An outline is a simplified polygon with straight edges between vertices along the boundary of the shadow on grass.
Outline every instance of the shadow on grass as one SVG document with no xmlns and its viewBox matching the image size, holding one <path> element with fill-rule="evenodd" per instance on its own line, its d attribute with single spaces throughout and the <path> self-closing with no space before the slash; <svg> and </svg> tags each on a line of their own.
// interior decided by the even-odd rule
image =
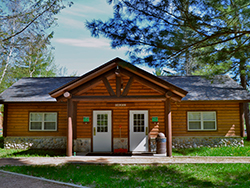
<svg viewBox="0 0 250 188">
<path fill-rule="evenodd" d="M 167 166 L 154 166 L 150 165 L 144 166 L 133 166 L 125 165 L 127 166 L 113 165 L 94 165 L 64 164 L 66 165 L 54 166 L 20 166 L 22 167 L 8 166 L 4 167 L 4 170 L 14 171 L 31 175 L 41 177 L 67 182 L 88 186 L 101 187 L 215 187 L 216 185 L 210 181 L 201 180 L 195 177 L 188 173 L 184 173 L 171 167 Z"/>
</svg>

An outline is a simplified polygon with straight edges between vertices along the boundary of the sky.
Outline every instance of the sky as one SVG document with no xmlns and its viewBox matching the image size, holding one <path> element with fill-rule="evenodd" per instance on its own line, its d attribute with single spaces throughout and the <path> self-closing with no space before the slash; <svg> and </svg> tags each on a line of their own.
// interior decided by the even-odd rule
<svg viewBox="0 0 250 188">
<path fill-rule="evenodd" d="M 56 65 L 62 66 L 67 68 L 67 75 L 74 73 L 81 75 L 117 57 L 119 57 L 129 62 L 129 57 L 125 55 L 126 51 L 126 46 L 118 49 L 112 49 L 110 46 L 110 40 L 101 37 L 97 38 L 91 37 L 91 33 L 85 26 L 86 20 L 90 21 L 94 19 L 100 19 L 103 21 L 107 20 L 112 17 L 113 13 L 112 5 L 110 5 L 104 0 L 74 0 L 74 5 L 63 10 L 56 16 L 58 19 L 58 25 L 53 28 L 54 33 L 54 37 L 51 41 L 54 48 L 55 62 Z M 152 73 L 153 69 L 146 67 L 139 66 L 143 69 Z"/>
</svg>

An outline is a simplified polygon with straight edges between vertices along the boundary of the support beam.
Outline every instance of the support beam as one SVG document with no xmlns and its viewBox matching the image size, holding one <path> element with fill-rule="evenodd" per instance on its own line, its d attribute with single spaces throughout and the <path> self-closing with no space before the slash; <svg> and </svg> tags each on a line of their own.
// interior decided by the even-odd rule
<svg viewBox="0 0 250 188">
<path fill-rule="evenodd" d="M 151 82 L 146 80 L 146 79 L 140 77 L 130 72 L 125 69 L 120 68 L 122 74 L 123 74 L 130 77 L 134 77 L 134 79 L 142 84 L 147 86 L 148 87 L 149 87 L 154 90 L 160 93 L 164 94 L 168 91 L 167 90 Z"/>
<path fill-rule="evenodd" d="M 167 156 L 170 157 L 172 156 L 172 125 L 171 108 L 171 102 L 170 98 L 166 98 L 168 99 L 165 102 L 165 129 L 167 140 L 166 148 L 167 150 Z"/>
<path fill-rule="evenodd" d="M 97 77 L 92 80 L 91 80 L 87 82 L 82 85 L 79 86 L 71 91 L 69 92 L 73 95 L 80 95 L 90 89 L 96 86 L 102 82 L 103 78 L 104 77 L 108 78 L 109 77 L 112 75 L 114 75 L 115 69 L 113 69 L 109 71 L 104 74 Z"/>
<path fill-rule="evenodd" d="M 71 100 L 74 101 L 84 101 L 88 102 L 93 101 L 98 102 L 96 101 L 107 102 L 127 102 L 144 101 L 165 101 L 167 97 L 163 96 L 155 95 L 157 96 L 119 96 L 121 97 L 113 96 L 73 96 Z"/>
<path fill-rule="evenodd" d="M 121 76 L 116 76 L 116 96 L 119 97 L 121 96 Z"/>
<path fill-rule="evenodd" d="M 77 139 L 77 102 L 73 102 L 73 117 L 72 121 L 73 127 L 73 139 Z"/>
<path fill-rule="evenodd" d="M 110 84 L 106 77 L 103 76 L 102 80 L 106 88 L 110 95 L 111 96 L 115 96 L 115 94 L 111 86 L 110 85 Z"/>
<path fill-rule="evenodd" d="M 72 156 L 73 142 L 73 103 L 72 99 L 68 99 L 67 104 L 67 109 L 68 123 L 68 127 L 67 142 L 67 147 L 66 152 L 67 156 Z"/>
<path fill-rule="evenodd" d="M 3 120 L 3 137 L 6 137 L 7 135 L 7 124 L 8 110 L 8 104 L 4 104 L 4 112 L 3 117 L 4 115 Z"/>
<path fill-rule="evenodd" d="M 122 96 L 127 96 L 127 95 L 134 80 L 134 76 L 130 77 L 130 78 L 122 94 Z"/>
</svg>

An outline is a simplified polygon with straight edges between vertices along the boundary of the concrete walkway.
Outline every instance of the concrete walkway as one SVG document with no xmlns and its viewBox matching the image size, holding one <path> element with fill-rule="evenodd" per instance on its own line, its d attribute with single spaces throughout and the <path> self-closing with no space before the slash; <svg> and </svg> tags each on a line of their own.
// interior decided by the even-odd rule
<svg viewBox="0 0 250 188">
<path fill-rule="evenodd" d="M 147 157 L 143 156 L 135 157 L 121 156 L 123 157 L 111 156 L 113 157 L 107 156 L 75 156 L 71 157 L 35 157 L 21 158 L 23 157 L 17 158 L 0 158 L 0 166 L 11 165 L 55 165 L 71 163 L 84 164 L 155 164 L 153 165 L 160 164 L 168 164 L 197 163 L 250 163 L 250 157 L 159 157 L 153 156 Z"/>
<path fill-rule="evenodd" d="M 0 183 L 1 181 L 0 187 L 5 188 L 74 188 L 89 188 L 85 186 L 76 185 L 71 183 L 69 183 L 61 182 L 47 179 L 45 178 L 41 178 L 27 175 L 11 172 L 0 170 Z"/>
</svg>

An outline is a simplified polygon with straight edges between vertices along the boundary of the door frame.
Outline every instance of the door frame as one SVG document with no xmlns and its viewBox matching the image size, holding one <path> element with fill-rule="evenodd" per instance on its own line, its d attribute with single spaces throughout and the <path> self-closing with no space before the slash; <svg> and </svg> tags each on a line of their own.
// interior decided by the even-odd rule
<svg viewBox="0 0 250 188">
<path fill-rule="evenodd" d="M 111 112 L 111 130 L 110 128 L 111 134 L 111 152 L 113 152 L 113 110 L 109 109 L 100 109 L 102 110 L 98 109 L 93 109 L 92 112 L 92 118 L 91 133 L 91 152 L 95 152 L 93 150 L 93 139 L 94 135 L 92 134 L 94 134 L 93 130 L 94 122 L 94 113 L 95 111 L 104 112 L 108 111 Z"/>
<path fill-rule="evenodd" d="M 148 109 L 128 109 L 128 147 L 130 152 L 132 152 L 131 149 L 131 143 L 130 145 L 131 139 L 131 120 L 132 122 L 131 118 L 131 114 L 130 112 L 140 112 L 144 111 L 142 112 L 147 112 L 147 125 L 148 129 L 147 138 L 150 131 L 149 129 L 150 125 L 150 110 Z M 146 152 L 150 151 L 149 150 L 149 143 L 150 145 L 148 138 L 147 139 L 147 148 L 146 146 L 147 151 Z"/>
</svg>

